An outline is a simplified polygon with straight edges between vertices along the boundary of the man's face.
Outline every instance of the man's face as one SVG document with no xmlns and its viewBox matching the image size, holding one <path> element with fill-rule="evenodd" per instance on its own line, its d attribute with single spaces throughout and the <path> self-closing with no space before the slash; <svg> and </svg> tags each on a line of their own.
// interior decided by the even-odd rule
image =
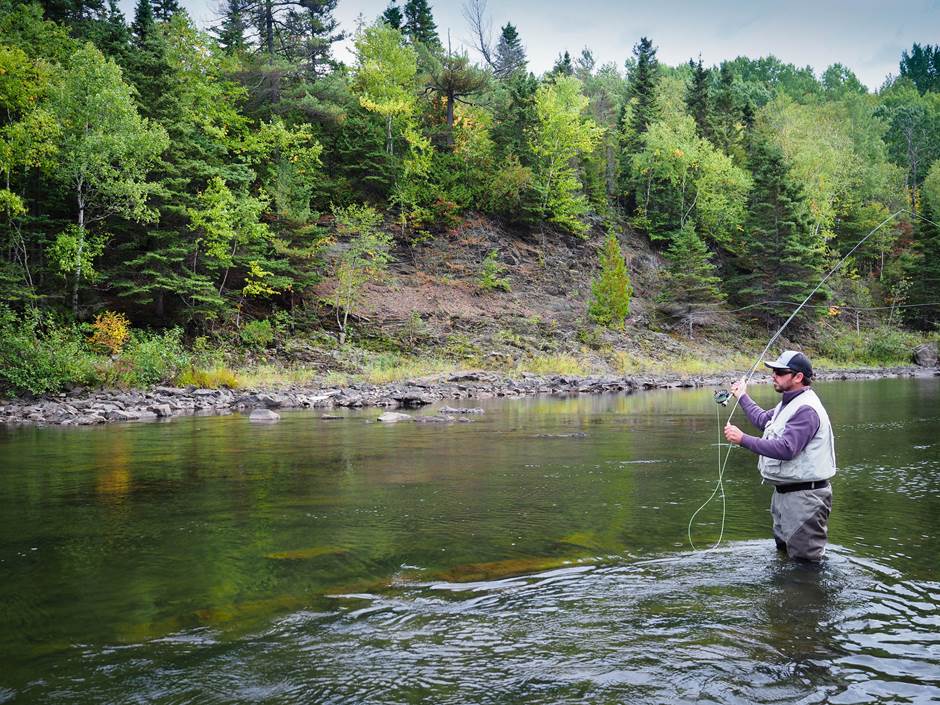
<svg viewBox="0 0 940 705">
<path fill-rule="evenodd" d="M 771 373 L 774 388 L 776 392 L 783 393 L 798 388 L 802 385 L 803 375 L 801 372 L 795 372 L 788 370 L 773 369 Z"/>
</svg>

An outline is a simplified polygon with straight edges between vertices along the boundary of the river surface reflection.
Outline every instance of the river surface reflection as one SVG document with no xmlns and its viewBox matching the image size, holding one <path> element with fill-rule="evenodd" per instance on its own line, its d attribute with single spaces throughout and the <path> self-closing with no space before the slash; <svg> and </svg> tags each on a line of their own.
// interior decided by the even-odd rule
<svg viewBox="0 0 940 705">
<path fill-rule="evenodd" d="M 350 412 L 342 421 L 323 421 L 313 412 L 286 412 L 276 426 L 256 426 L 240 416 L 178 419 L 170 423 L 87 429 L 19 429 L 0 432 L 0 702 L 705 702 L 940 702 L 940 439 L 940 379 L 829 383 L 817 385 L 836 427 L 840 472 L 835 481 L 831 554 L 820 569 L 781 559 L 769 538 L 769 491 L 757 481 L 753 455 L 733 451 L 725 477 L 725 538 L 715 551 L 691 551 L 686 538 L 688 519 L 716 485 L 719 424 L 710 390 L 652 392 L 627 396 L 477 402 L 487 413 L 450 426 L 370 423 L 379 411 Z M 692 535 L 700 547 L 716 541 L 723 507 L 716 499 L 700 514 Z M 753 395 L 767 407 L 775 398 L 768 386 L 757 386 Z"/>
</svg>

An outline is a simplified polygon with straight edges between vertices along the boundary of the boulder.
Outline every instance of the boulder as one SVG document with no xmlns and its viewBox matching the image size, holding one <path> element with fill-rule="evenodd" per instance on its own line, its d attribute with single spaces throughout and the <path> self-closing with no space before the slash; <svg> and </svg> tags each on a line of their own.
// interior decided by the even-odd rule
<svg viewBox="0 0 940 705">
<path fill-rule="evenodd" d="M 150 411 L 154 413 L 159 417 L 164 418 L 172 416 L 173 412 L 171 408 L 168 404 L 156 404 L 150 407 Z"/>
<path fill-rule="evenodd" d="M 413 417 L 407 414 L 392 412 L 386 412 L 379 416 L 378 420 L 385 423 L 393 423 L 401 421 L 413 421 Z"/>
<path fill-rule="evenodd" d="M 256 408 L 249 414 L 249 422 L 275 422 L 280 419 L 280 415 L 270 409 L 264 408 Z"/>
<path fill-rule="evenodd" d="M 938 347 L 936 342 L 929 342 L 916 347 L 912 353 L 912 357 L 915 364 L 922 367 L 936 367 L 938 364 Z"/>
</svg>

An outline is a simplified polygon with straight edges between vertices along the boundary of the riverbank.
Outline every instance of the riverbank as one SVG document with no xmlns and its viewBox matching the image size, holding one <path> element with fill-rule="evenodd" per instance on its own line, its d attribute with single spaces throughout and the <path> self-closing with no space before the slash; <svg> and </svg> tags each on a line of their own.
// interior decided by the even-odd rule
<svg viewBox="0 0 940 705">
<path fill-rule="evenodd" d="M 650 389 L 712 387 L 725 386 L 741 376 L 742 372 L 706 375 L 668 374 L 652 376 L 583 376 L 523 374 L 512 376 L 486 371 L 469 370 L 422 377 L 388 384 L 357 383 L 344 386 L 303 385 L 238 390 L 159 386 L 146 390 L 78 390 L 32 399 L 16 399 L 0 402 L 0 424 L 11 426 L 20 425 L 86 426 L 118 422 L 135 422 L 165 420 L 178 416 L 250 413 L 254 410 L 359 408 L 414 409 L 445 400 L 511 398 L 538 395 L 629 393 Z M 891 377 L 926 377 L 940 375 L 940 368 L 910 367 L 854 368 L 820 371 L 816 379 L 871 379 Z M 441 420 L 448 421 L 446 412 Z M 760 378 L 751 383 L 762 383 Z"/>
</svg>

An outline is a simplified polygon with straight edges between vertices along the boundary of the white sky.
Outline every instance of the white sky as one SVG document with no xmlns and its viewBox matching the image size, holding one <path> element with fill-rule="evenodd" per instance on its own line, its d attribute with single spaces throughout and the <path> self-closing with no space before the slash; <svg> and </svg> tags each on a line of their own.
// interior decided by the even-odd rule
<svg viewBox="0 0 940 705">
<path fill-rule="evenodd" d="M 940 43 L 940 0 L 656 0 L 641 2 L 602 0 L 488 0 L 495 36 L 506 21 L 516 24 L 527 51 L 530 69 L 538 74 L 550 68 L 558 54 L 568 49 L 574 58 L 585 45 L 591 48 L 599 64 L 614 60 L 621 67 L 640 36 L 649 36 L 657 47 L 660 61 L 674 66 L 700 56 L 708 66 L 743 55 L 755 58 L 770 54 L 798 66 L 811 65 L 819 75 L 828 65 L 838 62 L 848 66 L 872 91 L 879 87 L 889 73 L 897 74 L 901 51 L 915 43 L 930 44 Z M 455 46 L 470 35 L 462 13 L 462 0 L 430 0 L 441 37 L 446 41 L 448 28 Z M 339 0 L 335 15 L 343 28 L 351 32 L 360 13 L 370 22 L 387 7 L 387 0 Z M 181 0 L 199 25 L 211 23 L 218 0 Z M 336 52 L 338 58 L 349 63 L 348 42 Z M 122 0 L 122 6 L 131 20 L 134 0 Z"/>
</svg>

